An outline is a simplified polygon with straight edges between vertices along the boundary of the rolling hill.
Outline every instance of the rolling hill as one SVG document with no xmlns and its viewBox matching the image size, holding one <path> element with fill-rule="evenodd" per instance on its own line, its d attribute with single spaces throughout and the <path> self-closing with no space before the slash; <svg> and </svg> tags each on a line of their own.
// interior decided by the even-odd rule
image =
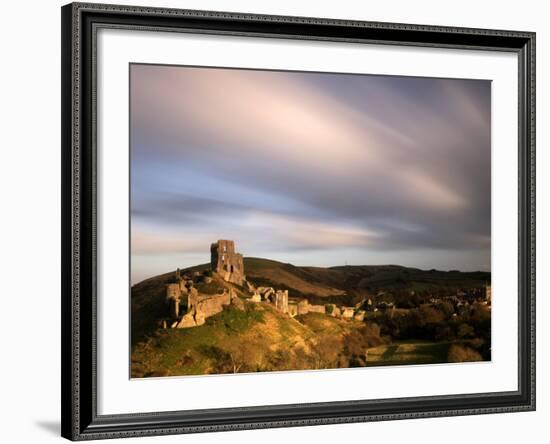
<svg viewBox="0 0 550 444">
<path fill-rule="evenodd" d="M 423 270 L 394 265 L 366 266 L 340 266 L 327 268 L 298 266 L 261 258 L 244 258 L 245 272 L 248 280 L 257 286 L 271 286 L 276 288 L 289 290 L 289 299 L 304 298 L 315 304 L 334 303 L 341 305 L 354 305 L 368 297 L 376 300 L 378 292 L 386 293 L 398 290 L 435 291 L 442 289 L 449 291 L 461 288 L 481 287 L 490 281 L 490 272 L 472 272 Z M 134 344 L 148 335 L 158 327 L 158 322 L 165 314 L 165 285 L 173 282 L 175 270 L 145 280 L 132 286 L 132 343 Z M 202 264 L 182 270 L 185 272 L 203 271 L 209 269 L 210 264 Z M 220 281 L 220 286 L 230 286 L 239 291 L 236 287 Z"/>
<path fill-rule="evenodd" d="M 376 298 L 376 294 L 381 291 L 386 292 L 401 290 L 422 291 L 420 290 L 435 291 L 440 289 L 451 290 L 466 288 L 481 287 L 491 281 L 490 273 L 481 271 L 471 272 L 426 270 L 395 265 L 352 266 L 339 266 L 326 268 L 318 267 L 296 266 L 275 261 L 257 258 L 245 258 L 244 262 L 247 279 L 257 285 L 266 285 L 289 290 L 290 297 L 305 298 L 314 303 L 325 303 L 332 302 L 352 305 L 356 302 L 367 297 Z"/>
<path fill-rule="evenodd" d="M 316 313 L 301 315 L 295 319 L 281 313 L 270 305 L 247 303 L 245 312 L 230 308 L 208 319 L 205 325 L 197 328 L 183 329 L 158 329 L 149 338 L 133 347 L 131 371 L 132 378 L 272 371 L 280 371 L 348 367 L 358 365 L 348 356 L 356 334 L 364 345 L 362 352 L 371 345 L 371 350 L 362 366 L 377 365 L 441 363 L 447 361 L 449 342 L 435 343 L 423 341 L 389 344 L 375 332 L 368 331 L 362 322 L 341 320 Z"/>
<path fill-rule="evenodd" d="M 131 366 L 132 377 L 164 376 L 327 368 L 379 365 L 435 363 L 448 362 L 456 355 L 463 361 L 481 359 L 490 329 L 490 311 L 486 308 L 452 318 L 435 308 L 419 309 L 424 302 L 416 300 L 410 309 L 398 309 L 395 316 L 372 311 L 365 320 L 348 320 L 312 312 L 292 317 L 277 310 L 273 304 L 250 302 L 250 294 L 242 287 L 225 281 L 216 273 L 209 280 L 197 279 L 196 288 L 201 294 L 216 294 L 230 289 L 242 302 L 242 308 L 231 305 L 207 319 L 204 325 L 186 329 L 161 328 L 167 313 L 166 285 L 175 281 L 175 271 L 144 280 L 131 288 L 132 361 Z M 289 299 L 305 299 L 314 304 L 332 303 L 349 306 L 364 302 L 366 298 L 383 301 L 399 297 L 396 303 L 410 303 L 415 296 L 439 292 L 448 295 L 461 288 L 479 288 L 490 282 L 490 273 L 426 270 L 393 265 L 373 266 L 303 267 L 260 258 L 244 258 L 246 279 L 257 287 L 268 286 L 289 291 Z M 187 276 L 197 272 L 203 277 L 211 264 L 202 264 L 182 270 Z M 401 337 L 403 331 L 417 332 L 410 337 Z M 471 349 L 474 339 L 479 353 Z"/>
</svg>

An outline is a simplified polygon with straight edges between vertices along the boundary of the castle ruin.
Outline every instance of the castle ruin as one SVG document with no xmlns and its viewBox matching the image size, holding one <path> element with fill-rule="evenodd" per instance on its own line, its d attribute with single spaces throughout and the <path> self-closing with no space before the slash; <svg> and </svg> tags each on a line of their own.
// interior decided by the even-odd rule
<svg viewBox="0 0 550 444">
<path fill-rule="evenodd" d="M 229 306 L 239 310 L 245 310 L 245 301 L 253 303 L 266 303 L 271 305 L 278 311 L 292 317 L 314 312 L 344 319 L 353 319 L 364 321 L 364 310 L 356 310 L 352 307 L 338 307 L 333 304 L 316 305 L 309 303 L 307 299 L 289 301 L 289 289 L 278 289 L 271 287 L 256 286 L 245 278 L 243 256 L 235 251 L 235 243 L 231 240 L 219 240 L 211 245 L 211 270 L 195 271 L 176 269 L 174 282 L 166 284 L 165 291 L 168 317 L 163 320 L 162 325 L 173 328 L 189 328 L 203 325 L 208 317 L 216 315 Z M 222 285 L 217 294 L 210 294 L 211 289 L 205 292 L 205 286 L 217 281 L 219 285 L 222 281 L 234 285 Z M 240 289 L 232 286 L 239 285 Z"/>
<path fill-rule="evenodd" d="M 235 253 L 235 248 L 234 241 L 230 240 L 218 240 L 218 242 L 211 244 L 211 266 L 212 272 L 220 275 L 226 282 L 230 282 L 240 286 L 242 286 L 245 279 L 243 256 L 239 253 Z"/>
</svg>

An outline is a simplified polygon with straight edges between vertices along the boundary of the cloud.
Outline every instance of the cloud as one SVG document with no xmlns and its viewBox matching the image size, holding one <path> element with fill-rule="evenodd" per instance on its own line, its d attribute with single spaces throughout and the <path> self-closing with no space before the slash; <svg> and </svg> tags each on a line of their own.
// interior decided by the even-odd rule
<svg viewBox="0 0 550 444">
<path fill-rule="evenodd" d="M 364 228 L 344 224 L 321 222 L 317 220 L 298 217 L 292 217 L 263 212 L 251 212 L 243 218 L 242 222 L 244 229 L 248 233 L 257 231 L 270 234 L 270 238 L 278 244 L 295 249 L 320 249 L 334 247 L 342 248 L 349 247 L 364 247 L 369 245 L 373 239 L 379 236 L 375 231 Z"/>
<path fill-rule="evenodd" d="M 399 176 L 403 182 L 403 189 L 407 191 L 411 199 L 416 199 L 420 196 L 425 196 L 425 202 L 431 203 L 435 202 L 442 207 L 455 209 L 456 208 L 463 209 L 467 206 L 468 202 L 464 196 L 444 183 L 437 180 L 424 172 L 417 170 L 404 170 L 400 172 Z"/>
<path fill-rule="evenodd" d="M 322 172 L 346 171 L 359 165 L 376 164 L 389 158 L 385 149 L 390 143 L 395 147 L 414 143 L 408 137 L 383 122 L 319 92 L 294 76 L 289 79 L 285 73 L 227 70 L 159 69 L 153 66 L 136 66 L 132 73 L 132 115 L 136 137 L 154 141 L 157 151 L 163 147 L 177 150 L 193 141 L 209 154 L 213 151 L 220 155 L 232 156 L 237 146 L 241 156 L 252 155 L 261 159 L 262 153 L 258 153 L 258 147 L 266 147 L 264 154 L 268 159 L 301 167 L 314 167 Z M 340 152 L 334 157 L 335 148 Z"/>
<path fill-rule="evenodd" d="M 469 251 L 485 263 L 490 255 L 490 81 L 281 72 L 131 65 L 132 223 L 149 237 L 136 238 L 136 246 L 141 253 L 156 254 L 171 251 L 172 239 L 182 239 L 175 250 L 195 252 L 199 243 L 226 237 L 240 239 L 251 255 L 291 249 L 302 250 L 358 248 L 372 256 L 373 252 L 436 249 Z"/>
<path fill-rule="evenodd" d="M 132 253 L 138 255 L 173 253 L 201 253 L 210 246 L 211 239 L 196 236 L 188 237 L 180 233 L 168 232 L 156 233 L 143 231 L 139 230 L 133 230 L 131 239 Z"/>
</svg>

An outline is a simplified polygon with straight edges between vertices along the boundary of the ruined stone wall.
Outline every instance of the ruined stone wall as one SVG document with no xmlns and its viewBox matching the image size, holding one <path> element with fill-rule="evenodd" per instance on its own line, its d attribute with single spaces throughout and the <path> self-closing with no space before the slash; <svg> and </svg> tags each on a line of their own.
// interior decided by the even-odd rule
<svg viewBox="0 0 550 444">
<path fill-rule="evenodd" d="M 179 287 L 182 294 L 187 294 L 189 289 L 188 287 L 191 287 L 191 285 L 188 285 L 187 281 L 183 279 L 179 279 Z"/>
<path fill-rule="evenodd" d="M 202 295 L 197 292 L 196 289 L 192 288 L 188 297 L 188 312 L 178 321 L 171 326 L 174 328 L 186 328 L 203 325 L 207 318 L 223 311 L 224 307 L 231 304 L 238 305 L 238 298 L 234 292 L 224 292 L 223 294 L 211 296 L 209 295 Z"/>
<path fill-rule="evenodd" d="M 206 317 L 212 316 L 222 311 L 224 305 L 229 305 L 231 301 L 230 295 L 227 291 L 226 293 L 209 297 L 200 297 L 196 306 L 196 312 L 201 313 Z"/>
<path fill-rule="evenodd" d="M 273 302 L 274 297 L 275 293 L 275 289 L 271 287 L 257 287 L 256 292 L 260 294 L 263 301 Z"/>
<path fill-rule="evenodd" d="M 288 290 L 277 290 L 274 297 L 275 299 L 275 305 L 277 309 L 278 310 L 283 313 L 288 313 Z"/>
<path fill-rule="evenodd" d="M 258 293 L 254 293 L 250 299 L 250 301 L 257 303 L 258 303 L 262 301 L 262 298 L 260 294 Z"/>
<path fill-rule="evenodd" d="M 348 319 L 352 319 L 354 316 L 354 308 L 352 307 L 342 307 L 341 310 L 341 316 L 344 318 Z"/>
<path fill-rule="evenodd" d="M 191 287 L 188 292 L 187 307 L 188 312 L 189 312 L 195 309 L 198 303 L 199 299 L 199 294 L 195 287 Z"/>
<path fill-rule="evenodd" d="M 309 304 L 307 300 L 302 300 L 298 302 L 297 307 L 297 313 L 298 315 L 307 314 L 309 311 Z"/>
<path fill-rule="evenodd" d="M 234 241 L 228 240 L 218 240 L 218 242 L 211 244 L 211 266 L 212 272 L 218 273 L 225 281 L 234 283 L 238 285 L 242 285 L 245 278 L 243 256 L 235 251 Z"/>
<path fill-rule="evenodd" d="M 179 287 L 179 284 L 175 283 L 171 284 L 166 285 L 166 296 L 167 300 L 172 299 L 179 299 L 181 295 L 181 291 Z"/>
<path fill-rule="evenodd" d="M 179 306 L 182 294 L 178 284 L 176 283 L 174 284 L 168 284 L 166 287 L 166 301 L 168 306 L 169 314 L 172 319 L 176 319 L 179 315 Z"/>
<path fill-rule="evenodd" d="M 309 304 L 309 312 L 314 312 L 318 313 L 325 314 L 325 306 L 323 305 L 315 305 Z"/>
<path fill-rule="evenodd" d="M 288 307 L 288 314 L 292 317 L 294 317 L 298 315 L 298 309 L 297 304 L 294 303 L 290 304 L 289 302 Z"/>
</svg>

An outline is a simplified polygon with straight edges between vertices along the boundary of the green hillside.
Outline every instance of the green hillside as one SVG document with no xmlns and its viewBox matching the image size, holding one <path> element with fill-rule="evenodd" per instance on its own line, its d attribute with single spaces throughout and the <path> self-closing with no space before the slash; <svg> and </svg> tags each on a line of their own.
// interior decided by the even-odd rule
<svg viewBox="0 0 550 444">
<path fill-rule="evenodd" d="M 318 349 L 322 337 L 304 321 L 300 322 L 281 313 L 268 304 L 247 303 L 245 311 L 229 308 L 218 314 L 207 319 L 206 324 L 200 327 L 185 329 L 159 329 L 151 337 L 135 346 L 132 355 L 132 376 L 136 377 L 246 372 L 299 369 L 304 368 L 322 368 L 329 365 L 321 356 Z M 353 327 L 351 323 L 332 318 L 324 317 L 329 327 L 331 343 L 341 349 L 342 336 Z"/>
<path fill-rule="evenodd" d="M 461 288 L 480 288 L 490 281 L 490 273 L 426 270 L 390 265 L 381 266 L 299 267 L 275 261 L 257 258 L 245 258 L 244 264 L 247 280 L 255 285 L 289 290 L 289 299 L 295 300 L 304 298 L 315 304 L 333 303 L 350 306 L 368 299 L 396 302 L 396 313 L 370 312 L 364 321 L 341 319 L 318 313 L 310 313 L 293 318 L 276 310 L 272 304 L 245 301 L 251 295 L 243 288 L 227 282 L 215 273 L 208 283 L 198 280 L 195 287 L 201 294 L 214 294 L 230 289 L 245 302 L 244 311 L 229 305 L 222 312 L 207 318 L 205 325 L 183 329 L 160 328 L 167 314 L 166 285 L 175 281 L 175 270 L 140 282 L 131 288 L 132 363 L 131 372 L 133 377 L 203 374 L 348 367 L 374 365 L 431 363 L 490 359 L 490 308 L 479 304 L 464 312 L 453 314 L 453 305 L 433 306 L 425 302 L 426 295 L 439 293 L 449 295 Z M 209 270 L 209 263 L 181 270 L 188 275 Z"/>
<path fill-rule="evenodd" d="M 376 300 L 377 292 L 382 291 L 388 293 L 406 290 L 422 291 L 426 292 L 451 291 L 461 288 L 481 287 L 490 282 L 490 272 L 471 272 L 424 270 L 394 265 L 370 266 L 340 266 L 328 268 L 316 267 L 301 267 L 262 258 L 244 258 L 246 278 L 256 286 L 270 286 L 280 289 L 288 289 L 290 299 L 306 298 L 312 303 L 334 303 L 342 305 L 354 305 L 368 297 Z M 168 273 L 145 280 L 132 287 L 132 343 L 136 342 L 158 327 L 158 320 L 164 316 L 165 285 L 173 281 L 175 270 Z M 202 264 L 182 270 L 185 272 L 203 271 L 209 269 L 210 264 Z M 385 300 L 393 298 L 385 295 Z"/>
<path fill-rule="evenodd" d="M 271 371 L 279 371 L 366 366 L 441 363 L 448 362 L 448 351 L 452 343 L 447 341 L 437 342 L 422 340 L 392 342 L 387 338 L 381 336 L 379 327 L 374 323 L 366 325 L 362 322 L 341 320 L 316 313 L 309 313 L 294 319 L 282 314 L 269 305 L 247 303 L 245 311 L 228 309 L 208 319 L 204 326 L 187 329 L 159 329 L 145 341 L 139 343 L 133 348 L 131 373 L 134 378 L 161 376 L 172 376 Z"/>
</svg>

